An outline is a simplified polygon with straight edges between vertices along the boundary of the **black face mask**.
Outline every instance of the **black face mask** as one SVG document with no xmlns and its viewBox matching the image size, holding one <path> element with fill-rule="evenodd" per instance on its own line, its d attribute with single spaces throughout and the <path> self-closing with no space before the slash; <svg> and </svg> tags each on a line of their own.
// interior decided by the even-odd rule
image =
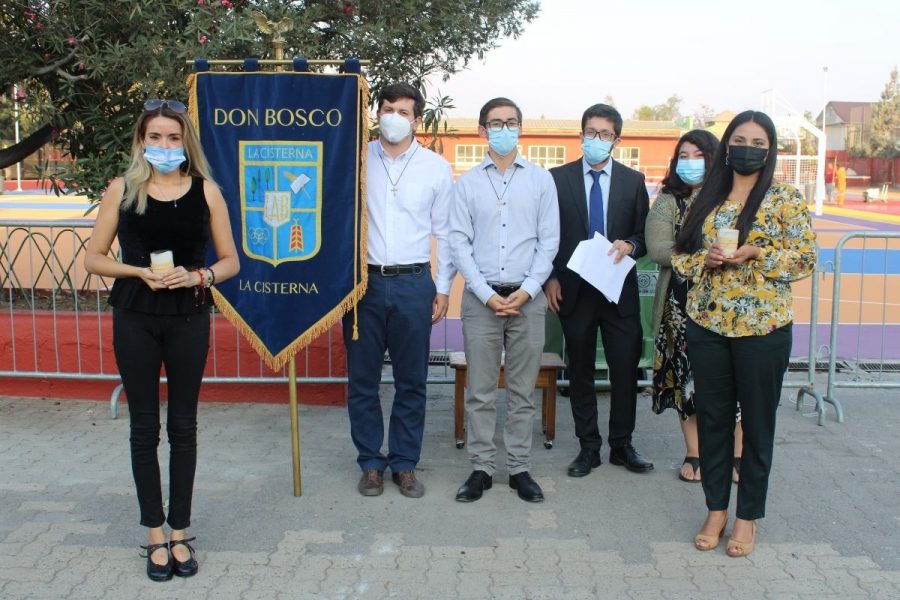
<svg viewBox="0 0 900 600">
<path fill-rule="evenodd" d="M 745 175 L 750 175 L 762 169 L 765 165 L 769 149 L 755 147 L 742 145 L 728 145 L 727 161 L 738 174 Z"/>
</svg>

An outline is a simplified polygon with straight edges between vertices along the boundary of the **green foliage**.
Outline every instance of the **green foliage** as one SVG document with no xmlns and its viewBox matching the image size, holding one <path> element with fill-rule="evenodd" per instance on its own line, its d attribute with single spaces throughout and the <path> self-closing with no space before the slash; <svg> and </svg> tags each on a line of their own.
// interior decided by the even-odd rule
<svg viewBox="0 0 900 600">
<path fill-rule="evenodd" d="M 452 98 L 445 96 L 440 96 L 435 100 L 427 100 L 426 108 L 423 115 L 423 126 L 430 139 L 427 145 L 429 149 L 439 154 L 443 154 L 443 147 L 442 138 L 453 136 L 448 126 L 447 117 L 447 111 L 454 109 L 455 107 L 452 103 Z"/>
<path fill-rule="evenodd" d="M 869 148 L 871 155 L 883 158 L 891 158 L 900 156 L 900 82 L 897 67 L 894 67 L 882 93 L 880 100 L 874 108 L 869 137 Z"/>
<path fill-rule="evenodd" d="M 640 120 L 673 121 L 682 116 L 680 112 L 680 105 L 683 99 L 676 94 L 669 97 L 665 103 L 653 106 L 647 105 L 642 105 L 634 111 L 632 119 Z"/>
<path fill-rule="evenodd" d="M 517 37 L 538 12 L 537 0 L 460 0 L 451 3 L 434 0 L 309 0 L 286 2 L 274 0 L 157 0 L 151 3 L 101 0 L 0 0 L 0 89 L 10 89 L 15 82 L 26 89 L 29 114 L 39 126 L 50 122 L 59 132 L 58 143 L 75 159 L 74 166 L 60 177 L 64 187 L 97 199 L 111 177 L 125 168 L 133 124 L 146 98 L 186 98 L 187 61 L 201 56 L 210 59 L 251 57 L 274 58 L 269 38 L 259 33 L 249 13 L 259 9 L 272 22 L 289 16 L 294 28 L 286 33 L 285 56 L 338 60 L 354 56 L 373 61 L 365 72 L 374 94 L 388 82 L 403 80 L 422 88 L 428 75 L 439 73 L 446 78 L 497 45 L 505 37 Z M 442 98 L 433 108 L 441 118 L 450 104 Z M 10 123 L 4 105 L 0 102 L 0 124 Z"/>
<path fill-rule="evenodd" d="M 854 158 L 860 158 L 869 157 L 869 152 L 867 148 L 857 145 L 851 145 L 847 147 L 847 152 L 849 157 Z"/>
</svg>

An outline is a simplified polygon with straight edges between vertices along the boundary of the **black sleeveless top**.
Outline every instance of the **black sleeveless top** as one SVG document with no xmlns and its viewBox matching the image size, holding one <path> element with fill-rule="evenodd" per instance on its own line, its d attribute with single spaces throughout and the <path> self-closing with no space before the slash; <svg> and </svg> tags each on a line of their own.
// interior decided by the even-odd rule
<svg viewBox="0 0 900 600">
<path fill-rule="evenodd" d="M 210 214 L 203 190 L 204 180 L 194 176 L 189 190 L 181 197 L 172 201 L 160 201 L 149 196 L 144 214 L 140 215 L 132 210 L 120 210 L 117 235 L 121 249 L 122 263 L 143 267 L 150 267 L 150 253 L 159 250 L 172 250 L 175 264 L 190 270 L 204 266 L 210 237 Z M 209 311 L 210 293 L 196 297 L 195 288 L 164 289 L 153 291 L 138 277 L 115 279 L 108 301 L 115 308 L 150 314 L 167 315 L 189 314 Z"/>
</svg>

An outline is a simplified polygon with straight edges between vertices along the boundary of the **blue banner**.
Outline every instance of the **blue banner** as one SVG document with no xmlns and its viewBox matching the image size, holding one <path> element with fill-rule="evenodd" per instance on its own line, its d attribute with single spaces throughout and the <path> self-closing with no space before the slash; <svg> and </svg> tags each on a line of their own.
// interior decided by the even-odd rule
<svg viewBox="0 0 900 600">
<path fill-rule="evenodd" d="M 214 176 L 226 200 L 242 269 L 238 276 L 215 286 L 213 292 L 217 307 L 242 333 L 270 367 L 277 370 L 300 350 L 338 321 L 342 315 L 355 306 L 365 290 L 365 204 L 362 162 L 367 138 L 367 87 L 361 75 L 353 73 L 329 75 L 293 72 L 200 72 L 190 76 L 190 110 Z"/>
</svg>

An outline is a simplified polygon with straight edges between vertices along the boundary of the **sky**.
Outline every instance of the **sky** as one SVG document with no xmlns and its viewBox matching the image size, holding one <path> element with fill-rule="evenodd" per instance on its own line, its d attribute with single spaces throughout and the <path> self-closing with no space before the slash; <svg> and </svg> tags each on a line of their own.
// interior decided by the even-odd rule
<svg viewBox="0 0 900 600">
<path fill-rule="evenodd" d="M 519 103 L 525 118 L 579 119 L 584 109 L 610 95 L 626 119 L 642 104 L 663 104 L 673 93 L 683 98 L 681 114 L 693 114 L 706 104 L 715 111 L 760 108 L 762 92 L 772 89 L 800 114 L 807 110 L 817 115 L 827 101 L 878 101 L 894 65 L 900 67 L 900 1 L 894 0 L 633 0 L 617 1 L 579 0 L 542 0 L 540 13 L 517 40 L 505 39 L 480 62 L 476 57 L 467 69 L 444 82 L 438 76 L 431 81 L 429 96 L 448 95 L 455 101 L 449 117 L 477 117 L 480 107 L 492 97 L 505 96 Z"/>
</svg>

